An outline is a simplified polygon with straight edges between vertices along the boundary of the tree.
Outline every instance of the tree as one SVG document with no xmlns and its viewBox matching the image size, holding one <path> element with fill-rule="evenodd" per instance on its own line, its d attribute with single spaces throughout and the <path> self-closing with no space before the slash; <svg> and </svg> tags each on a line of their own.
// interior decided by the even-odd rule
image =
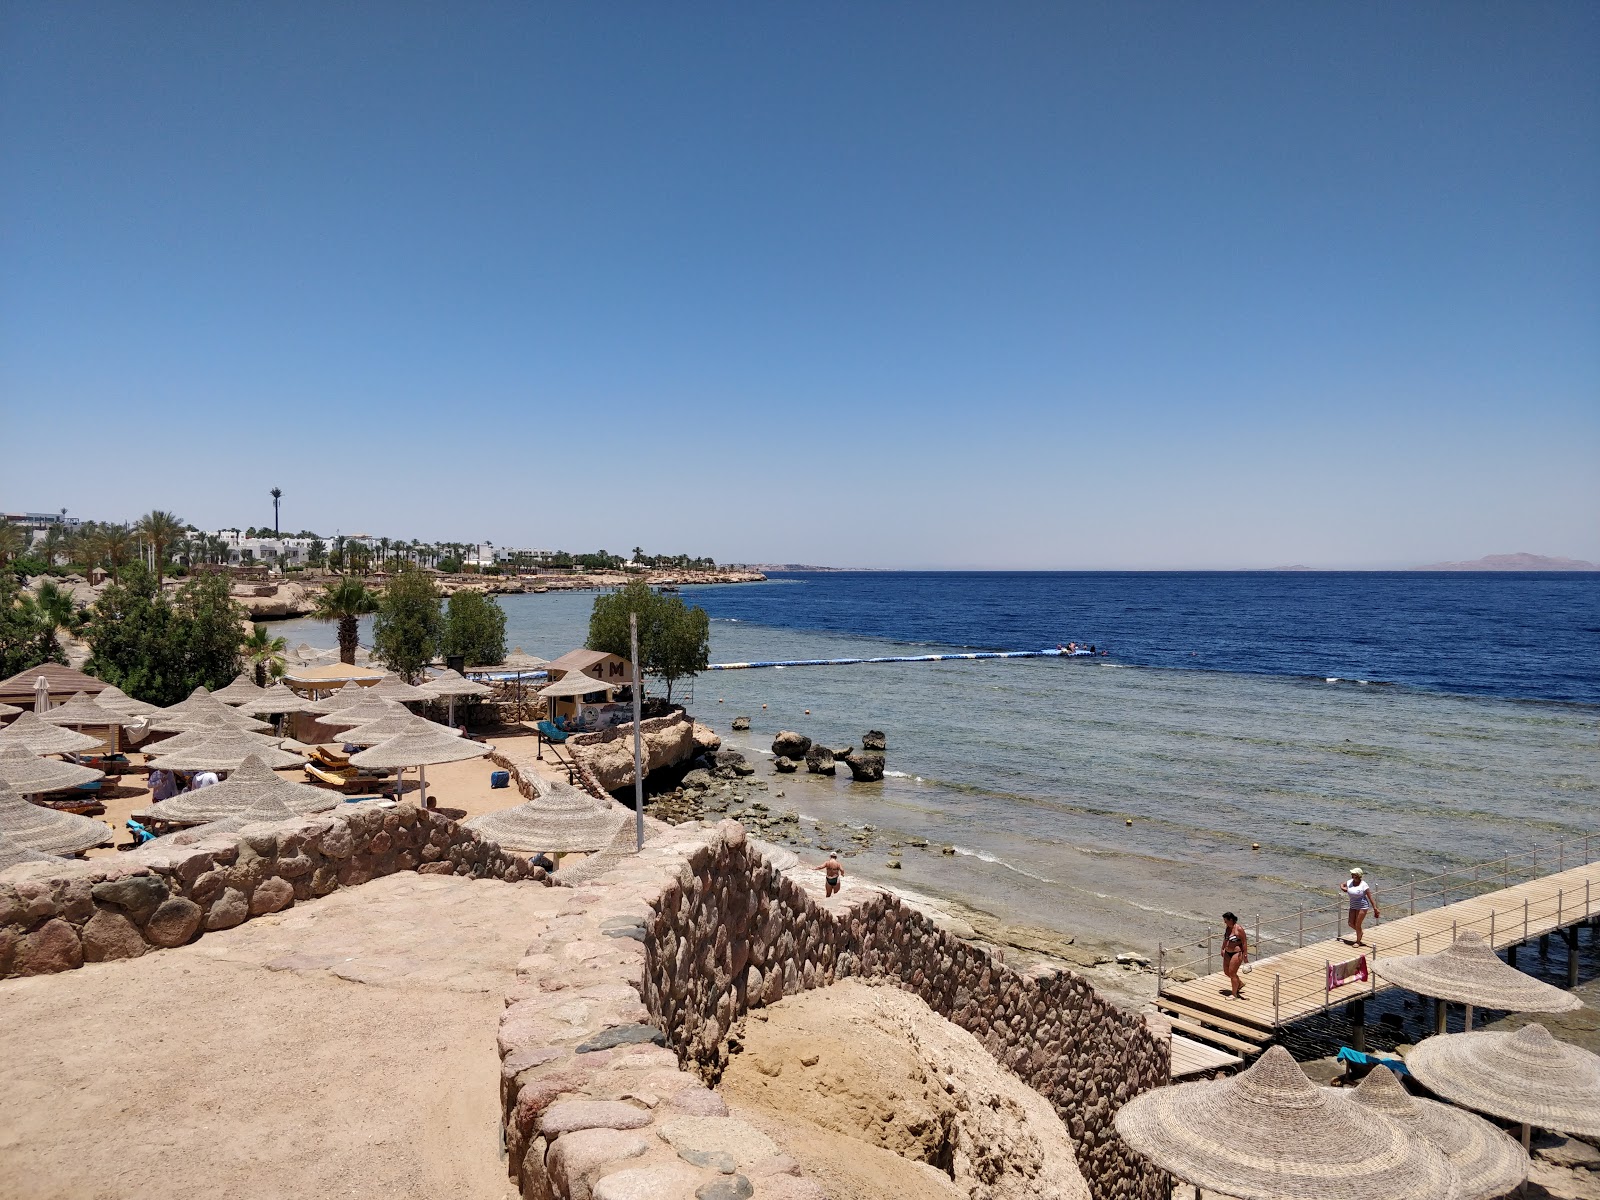
<svg viewBox="0 0 1600 1200">
<path fill-rule="evenodd" d="M 437 566 L 440 571 L 449 574 L 457 574 L 461 572 L 464 564 L 459 557 L 447 556 L 438 560 Z"/>
<path fill-rule="evenodd" d="M 153 510 L 138 521 L 137 532 L 149 541 L 153 547 L 156 580 L 159 587 L 164 574 L 168 547 L 183 533 L 183 521 L 171 512 L 160 510 Z"/>
<path fill-rule="evenodd" d="M 28 540 L 22 529 L 0 518 L 0 564 L 8 563 L 23 555 L 28 548 Z"/>
<path fill-rule="evenodd" d="M 631 655 L 629 613 L 638 613 L 640 671 L 660 679 L 666 685 L 669 702 L 675 681 L 705 671 L 709 657 L 709 619 L 704 609 L 686 606 L 680 597 L 657 594 L 642 580 L 634 580 L 625 587 L 596 598 L 592 609 L 587 647 L 629 659 Z"/>
<path fill-rule="evenodd" d="M 65 659 L 54 635 L 54 628 L 42 614 L 36 602 L 22 593 L 19 585 L 11 571 L 0 572 L 0 677 L 6 678 L 46 662 L 64 663 Z"/>
<path fill-rule="evenodd" d="M 460 591 L 450 597 L 446 606 L 442 639 L 442 651 L 445 656 L 462 655 L 469 665 L 497 664 L 504 661 L 506 652 L 505 633 L 506 616 L 503 609 L 493 598 L 476 591 Z"/>
<path fill-rule="evenodd" d="M 274 537 L 279 536 L 279 519 L 280 503 L 283 493 L 281 488 L 275 486 L 269 490 L 272 498 L 274 510 Z"/>
<path fill-rule="evenodd" d="M 283 637 L 271 635 L 266 626 L 258 623 L 254 624 L 252 633 L 243 642 L 243 652 L 246 659 L 251 665 L 257 687 L 266 687 L 269 674 L 273 679 L 280 679 L 285 672 L 287 643 Z"/>
<path fill-rule="evenodd" d="M 308 561 L 311 566 L 320 567 L 327 561 L 327 546 L 320 537 L 312 536 L 308 550 Z"/>
<path fill-rule="evenodd" d="M 341 576 L 337 582 L 325 585 L 322 595 L 317 598 L 312 615 L 314 619 L 337 622 L 341 662 L 353 665 L 358 636 L 359 617 L 376 613 L 378 609 L 378 599 L 364 584 L 350 576 Z"/>
<path fill-rule="evenodd" d="M 420 676 L 424 667 L 438 653 L 443 624 L 440 595 L 431 578 L 413 564 L 403 562 L 398 565 L 385 586 L 374 624 L 375 657 L 409 682 Z"/>
<path fill-rule="evenodd" d="M 48 628 L 51 640 L 59 646 L 59 634 L 63 632 L 70 634 L 79 627 L 81 621 L 71 594 L 57 586 L 54 582 L 47 580 L 40 584 L 32 601 L 40 619 Z"/>
<path fill-rule="evenodd" d="M 142 700 L 163 706 L 178 702 L 199 686 L 215 689 L 226 685 L 241 669 L 243 610 L 230 599 L 228 580 L 221 575 L 198 576 L 168 596 L 145 567 L 136 563 L 127 568 L 125 581 L 107 586 L 91 611 L 84 635 L 93 649 L 86 670 Z"/>
<path fill-rule="evenodd" d="M 92 565 L 103 566 L 110 576 L 113 586 L 119 584 L 122 570 L 132 561 L 135 549 L 132 532 L 123 524 L 105 524 L 97 527 L 91 535 L 88 545 L 88 554 Z"/>
</svg>

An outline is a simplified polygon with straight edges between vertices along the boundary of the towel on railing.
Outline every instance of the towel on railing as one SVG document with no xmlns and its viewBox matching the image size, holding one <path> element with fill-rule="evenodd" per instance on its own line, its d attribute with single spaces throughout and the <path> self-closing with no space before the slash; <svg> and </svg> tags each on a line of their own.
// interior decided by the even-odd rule
<svg viewBox="0 0 1600 1200">
<path fill-rule="evenodd" d="M 1327 967 L 1326 991 L 1331 992 L 1352 982 L 1368 982 L 1369 976 L 1366 955 L 1339 963 L 1330 963 Z"/>
</svg>

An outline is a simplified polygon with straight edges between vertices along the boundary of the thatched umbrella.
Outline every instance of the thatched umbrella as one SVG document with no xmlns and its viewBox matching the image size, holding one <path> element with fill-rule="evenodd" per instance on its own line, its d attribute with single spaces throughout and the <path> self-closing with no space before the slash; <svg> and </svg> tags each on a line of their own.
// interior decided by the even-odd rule
<svg viewBox="0 0 1600 1200">
<path fill-rule="evenodd" d="M 21 708 L 0 702 L 0 717 L 14 716 L 24 711 Z"/>
<path fill-rule="evenodd" d="M 36 713 L 23 711 L 11 724 L 0 730 L 0 745 L 20 745 L 39 755 L 78 753 L 103 747 L 103 741 L 86 734 L 48 723 Z"/>
<path fill-rule="evenodd" d="M 0 871 L 24 862 L 42 862 L 63 864 L 69 860 L 57 855 L 46 853 L 24 846 L 0 831 Z"/>
<path fill-rule="evenodd" d="M 1127 1102 L 1115 1115 L 1115 1130 L 1135 1151 L 1168 1173 L 1202 1188 L 1245 1200 L 1446 1200 L 1453 1196 L 1455 1174 L 1439 1149 L 1391 1121 L 1313 1084 L 1285 1049 L 1273 1045 L 1256 1063 L 1233 1078 L 1163 1087 L 1148 1091 Z"/>
<path fill-rule="evenodd" d="M 268 768 L 303 766 L 303 758 L 263 743 L 262 739 L 233 731 L 217 731 L 211 736 L 184 747 L 162 754 L 157 746 L 157 756 L 149 765 L 158 769 L 186 771 L 235 771 L 251 755 L 257 756 Z"/>
<path fill-rule="evenodd" d="M 553 783 L 535 799 L 520 805 L 471 818 L 465 823 L 481 835 L 508 850 L 529 853 L 595 852 L 605 849 L 631 819 L 628 811 L 613 802 L 600 802 L 581 790 L 564 783 Z"/>
<path fill-rule="evenodd" d="M 367 690 L 376 695 L 402 703 L 413 703 L 435 698 L 424 688 L 407 683 L 398 675 L 390 671 L 375 685 Z"/>
<path fill-rule="evenodd" d="M 451 726 L 455 725 L 455 702 L 458 697 L 488 695 L 494 691 L 491 687 L 468 679 L 452 669 L 446 669 L 442 674 L 431 679 L 420 686 L 436 698 L 447 698 L 449 702 L 448 722 Z"/>
<path fill-rule="evenodd" d="M 103 777 L 103 771 L 34 754 L 24 746 L 16 744 L 0 745 L 0 780 L 24 796 L 40 794 L 77 787 Z"/>
<path fill-rule="evenodd" d="M 459 737 L 459 731 L 402 710 L 345 730 L 341 735 L 345 743 L 365 747 L 375 746 L 403 734 L 432 734 L 436 733 Z"/>
<path fill-rule="evenodd" d="M 1413 1075 L 1433 1092 L 1463 1106 L 1521 1124 L 1526 1148 L 1531 1126 L 1567 1134 L 1600 1135 L 1600 1056 L 1556 1040 L 1541 1024 L 1533 1023 L 1509 1033 L 1484 1031 L 1433 1036 L 1420 1043 L 1406 1054 L 1406 1065 Z"/>
<path fill-rule="evenodd" d="M 437 733 L 426 730 L 402 734 L 351 756 L 349 761 L 354 766 L 371 769 L 402 769 L 412 766 L 418 767 L 421 786 L 421 806 L 427 806 L 425 766 L 461 761 L 487 755 L 492 748 L 486 744 L 469 740 L 441 729 Z"/>
<path fill-rule="evenodd" d="M 94 847 L 110 844 L 115 840 L 111 829 L 99 821 L 35 804 L 24 799 L 8 784 L 0 782 L 0 833 L 22 847 L 49 854 L 74 855 Z"/>
<path fill-rule="evenodd" d="M 140 724 L 144 718 L 126 714 L 104 706 L 81 690 L 65 703 L 40 714 L 40 719 L 52 725 L 72 727 L 81 730 L 85 726 L 104 728 L 120 728 Z"/>
<path fill-rule="evenodd" d="M 548 665 L 550 660 L 527 654 L 519 645 L 506 657 L 505 661 L 501 666 L 507 669 L 520 672 L 538 670 Z"/>
<path fill-rule="evenodd" d="M 1473 1006 L 1513 1012 L 1560 1013 L 1583 1007 L 1583 1001 L 1569 992 L 1533 978 L 1502 962 L 1480 933 L 1467 930 L 1446 948 L 1436 953 L 1379 959 L 1374 968 L 1388 982 L 1424 996 L 1465 1004 L 1465 1028 L 1471 1030 Z"/>
<path fill-rule="evenodd" d="M 304 820 L 304 815 L 287 806 L 279 797 L 269 792 L 263 792 L 251 800 L 245 808 L 230 815 L 188 830 L 190 836 L 208 836 L 214 834 L 235 833 L 249 825 Z"/>
<path fill-rule="evenodd" d="M 319 723 L 336 728 L 347 728 L 369 723 L 376 720 L 399 715 L 414 716 L 397 701 L 374 695 L 368 695 L 355 702 L 330 713 L 319 716 Z"/>
<path fill-rule="evenodd" d="M 348 682 L 328 696 L 320 700 L 314 701 L 309 711 L 320 714 L 330 714 L 366 698 L 369 690 L 353 680 Z"/>
<path fill-rule="evenodd" d="M 103 689 L 95 698 L 96 703 L 102 707 L 136 717 L 148 716 L 161 711 L 160 707 L 131 697 L 118 687 L 111 685 Z"/>
<path fill-rule="evenodd" d="M 252 673 L 243 671 L 229 685 L 211 694 L 213 698 L 225 704 L 236 706 L 241 706 L 264 695 L 266 690 L 255 683 Z"/>
<path fill-rule="evenodd" d="M 270 724 L 254 719 L 208 694 L 196 695 L 149 718 L 151 728 L 159 732 L 181 732 L 199 729 L 225 729 L 267 732 L 271 730 Z"/>
<path fill-rule="evenodd" d="M 276 715 L 311 711 L 315 702 L 299 695 L 281 682 L 261 692 L 259 697 L 246 701 L 239 705 L 239 711 L 257 716 Z"/>
<path fill-rule="evenodd" d="M 1413 1097 L 1390 1068 L 1380 1067 L 1371 1070 L 1356 1088 L 1339 1093 L 1426 1139 L 1442 1151 L 1456 1172 L 1458 1188 L 1455 1200 L 1488 1200 L 1508 1194 L 1527 1179 L 1529 1165 L 1527 1152 L 1502 1130 L 1470 1112 L 1437 1102 Z"/>
<path fill-rule="evenodd" d="M 181 794 L 138 811 L 134 817 L 174 824 L 197 825 L 236 815 L 261 797 L 268 796 L 297 814 L 308 814 L 336 808 L 343 801 L 338 793 L 289 781 L 271 770 L 257 753 L 245 758 L 227 780 L 199 791 Z"/>
</svg>

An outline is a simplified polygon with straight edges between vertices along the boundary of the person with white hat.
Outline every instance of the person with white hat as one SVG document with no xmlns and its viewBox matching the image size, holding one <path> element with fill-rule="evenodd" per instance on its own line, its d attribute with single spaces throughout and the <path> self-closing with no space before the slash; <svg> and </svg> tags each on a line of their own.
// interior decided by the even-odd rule
<svg viewBox="0 0 1600 1200">
<path fill-rule="evenodd" d="M 1363 925 L 1368 913 L 1372 913 L 1374 920 L 1382 918 L 1377 906 L 1375 893 L 1365 881 L 1362 867 L 1350 867 L 1350 879 L 1340 887 L 1347 895 L 1349 903 L 1348 926 L 1354 933 L 1354 946 L 1364 946 Z"/>
</svg>

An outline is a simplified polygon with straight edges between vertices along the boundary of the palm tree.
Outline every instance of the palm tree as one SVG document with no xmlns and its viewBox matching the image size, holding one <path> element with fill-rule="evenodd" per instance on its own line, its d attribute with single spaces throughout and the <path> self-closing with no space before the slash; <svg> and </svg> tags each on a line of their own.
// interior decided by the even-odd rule
<svg viewBox="0 0 1600 1200">
<path fill-rule="evenodd" d="M 260 687 L 266 687 L 269 674 L 274 679 L 282 678 L 285 668 L 286 641 L 283 637 L 271 635 L 265 625 L 255 624 L 251 635 L 244 640 L 243 649 L 246 660 L 252 665 L 255 683 Z"/>
<path fill-rule="evenodd" d="M 154 553 L 155 572 L 158 588 L 163 578 L 168 547 L 183 533 L 183 521 L 173 513 L 161 510 L 153 510 L 138 521 L 137 532 L 151 543 Z"/>
<path fill-rule="evenodd" d="M 104 565 L 114 585 L 120 582 L 120 571 L 134 557 L 135 547 L 132 531 L 126 525 L 106 524 L 98 527 L 90 540 L 90 554 L 95 564 Z"/>
<path fill-rule="evenodd" d="M 281 488 L 275 486 L 269 490 L 272 498 L 274 507 L 274 537 L 279 536 L 279 508 L 281 497 L 283 493 Z"/>
<path fill-rule="evenodd" d="M 353 665 L 358 636 L 359 617 L 377 612 L 378 598 L 363 583 L 349 576 L 342 576 L 337 582 L 326 585 L 321 596 L 317 598 L 313 614 L 314 619 L 337 622 L 341 661 L 348 665 Z"/>
<path fill-rule="evenodd" d="M 28 540 L 20 527 L 0 520 L 0 563 L 7 563 L 23 554 L 28 547 Z"/>
<path fill-rule="evenodd" d="M 78 613 L 71 594 L 57 586 L 53 581 L 45 580 L 39 587 L 33 598 L 34 607 L 42 623 L 48 626 L 51 638 L 59 642 L 58 634 L 64 632 L 71 634 L 79 624 Z"/>
</svg>

